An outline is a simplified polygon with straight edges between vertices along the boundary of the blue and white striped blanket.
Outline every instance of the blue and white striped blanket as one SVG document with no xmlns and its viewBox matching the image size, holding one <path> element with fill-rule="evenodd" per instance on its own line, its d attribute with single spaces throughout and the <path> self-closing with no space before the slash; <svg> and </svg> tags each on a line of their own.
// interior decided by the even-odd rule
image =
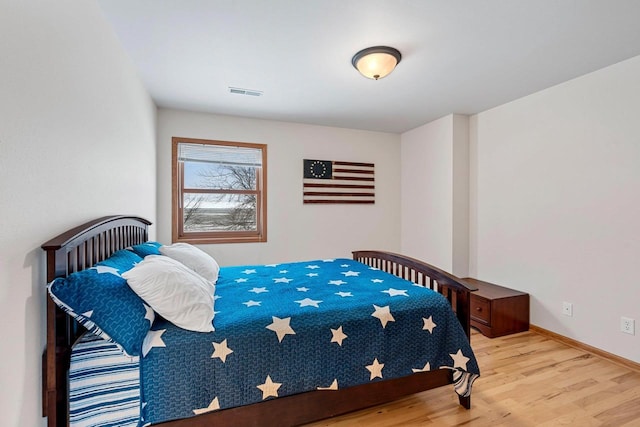
<svg viewBox="0 0 640 427">
<path fill-rule="evenodd" d="M 114 344 L 87 332 L 74 347 L 71 357 L 69 376 L 70 387 L 69 410 L 70 425 L 74 427 L 92 426 L 97 427 L 125 427 L 130 426 L 134 427 L 139 424 L 140 404 L 140 390 L 138 357 L 128 357 Z"/>
<path fill-rule="evenodd" d="M 332 390 L 385 379 L 410 375 L 414 372 L 442 368 L 453 369 L 458 380 L 456 391 L 462 395 L 468 394 L 474 379 L 479 375 L 478 366 L 466 336 L 446 299 L 437 293 L 349 259 L 337 259 L 273 265 L 230 267 L 221 268 L 216 288 L 214 333 L 198 333 L 185 331 L 162 319 L 157 319 L 145 342 L 140 368 L 143 398 L 141 420 L 142 425 L 192 416 L 204 412 L 244 405 L 311 390 L 323 389 Z"/>
</svg>

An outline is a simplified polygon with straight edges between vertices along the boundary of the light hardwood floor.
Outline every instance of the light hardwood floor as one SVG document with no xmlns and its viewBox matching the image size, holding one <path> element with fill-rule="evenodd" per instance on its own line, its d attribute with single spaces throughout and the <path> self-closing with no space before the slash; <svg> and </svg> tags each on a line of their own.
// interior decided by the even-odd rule
<svg viewBox="0 0 640 427">
<path fill-rule="evenodd" d="M 518 427 L 539 426 L 611 426 L 640 427 L 640 372 L 616 364 L 531 331 L 490 340 L 474 330 L 471 340 L 481 371 L 481 376 L 474 384 L 470 411 L 460 407 L 453 389 L 442 388 L 417 394 L 389 404 L 311 424 L 307 427 L 330 426 L 334 427 L 451 426 L 514 426 Z"/>
</svg>

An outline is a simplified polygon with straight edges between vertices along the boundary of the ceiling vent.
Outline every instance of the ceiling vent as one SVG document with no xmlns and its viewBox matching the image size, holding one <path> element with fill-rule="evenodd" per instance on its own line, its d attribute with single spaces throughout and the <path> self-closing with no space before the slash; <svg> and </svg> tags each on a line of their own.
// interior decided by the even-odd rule
<svg viewBox="0 0 640 427">
<path fill-rule="evenodd" d="M 233 94 L 252 96 L 258 97 L 263 95 L 263 92 L 258 90 L 247 89 L 234 87 L 229 87 L 229 92 Z"/>
</svg>

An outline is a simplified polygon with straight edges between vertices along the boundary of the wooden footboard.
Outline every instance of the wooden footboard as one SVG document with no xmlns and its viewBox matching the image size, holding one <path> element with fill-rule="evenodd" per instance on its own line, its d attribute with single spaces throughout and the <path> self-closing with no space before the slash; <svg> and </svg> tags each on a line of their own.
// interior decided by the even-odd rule
<svg viewBox="0 0 640 427">
<path fill-rule="evenodd" d="M 415 283 L 443 294 L 451 304 L 466 334 L 470 339 L 470 292 L 478 289 L 466 283 L 457 277 L 436 267 L 419 260 L 390 252 L 367 250 L 353 251 L 353 259 Z"/>
<path fill-rule="evenodd" d="M 211 412 L 186 419 L 163 423 L 162 426 L 281 426 L 298 425 L 384 403 L 415 393 L 453 383 L 452 370 L 443 369 L 332 391 L 313 391 L 266 401 L 241 407 Z M 101 218 L 70 230 L 42 245 L 47 255 L 47 282 L 93 266 L 118 250 L 147 241 L 149 221 L 141 218 L 128 216 L 111 216 Z M 68 387 L 67 382 L 71 347 L 82 330 L 68 315 L 61 310 L 47 296 L 47 344 L 43 359 L 43 415 L 48 417 L 48 427 L 68 425 Z M 464 330 L 469 337 L 470 320 L 469 313 L 470 303 L 469 292 L 475 290 L 454 276 L 421 261 L 396 254 L 378 251 L 354 251 L 354 259 L 444 294 L 451 303 Z M 460 404 L 469 409 L 471 399 L 467 398 L 460 398 Z"/>
</svg>

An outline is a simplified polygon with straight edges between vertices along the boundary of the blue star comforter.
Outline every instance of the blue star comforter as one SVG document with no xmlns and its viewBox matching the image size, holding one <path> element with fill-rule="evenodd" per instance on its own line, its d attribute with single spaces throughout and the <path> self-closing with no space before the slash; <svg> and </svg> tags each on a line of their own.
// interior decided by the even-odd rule
<svg viewBox="0 0 640 427">
<path fill-rule="evenodd" d="M 155 323 L 145 342 L 141 359 L 142 407 L 142 424 L 154 423 L 192 416 L 208 411 L 239 406 L 311 390 L 332 390 L 439 368 L 454 369 L 457 393 L 468 396 L 473 381 L 479 374 L 478 366 L 466 336 L 446 299 L 438 293 L 350 259 L 334 259 L 272 265 L 223 267 L 216 285 L 214 333 L 189 332 L 161 319 Z"/>
</svg>

